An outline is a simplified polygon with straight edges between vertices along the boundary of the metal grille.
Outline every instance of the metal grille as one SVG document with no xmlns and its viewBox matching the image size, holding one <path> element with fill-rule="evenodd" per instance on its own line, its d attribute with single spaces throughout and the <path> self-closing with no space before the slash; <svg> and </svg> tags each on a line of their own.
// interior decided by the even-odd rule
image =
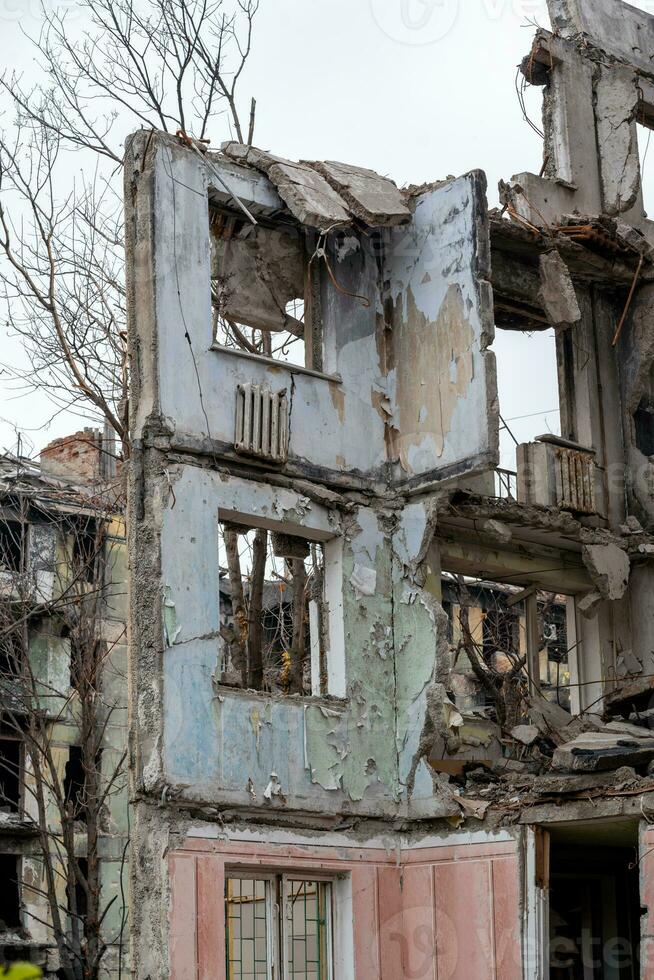
<svg viewBox="0 0 654 980">
<path fill-rule="evenodd" d="M 563 509 L 590 514 L 596 513 L 596 506 L 594 482 L 594 474 L 595 466 L 593 454 L 562 448 L 556 448 L 554 456 L 557 505 Z"/>
<path fill-rule="evenodd" d="M 330 882 L 290 878 L 281 873 L 258 879 L 234 876 L 227 877 L 225 884 L 225 906 L 226 980 L 272 980 L 272 976 L 286 980 L 334 980 L 332 941 L 332 891 Z"/>
<path fill-rule="evenodd" d="M 267 386 L 254 384 L 237 385 L 235 447 L 237 451 L 277 462 L 283 461 L 287 458 L 288 444 L 288 401 L 285 389 L 275 394 Z"/>
<path fill-rule="evenodd" d="M 271 973 L 270 969 L 268 917 L 268 897 L 269 881 L 263 880 L 228 878 L 225 883 L 226 913 L 226 970 L 227 980 L 269 980 Z"/>
<path fill-rule="evenodd" d="M 301 880 L 303 881 L 287 881 L 286 886 L 286 943 L 287 975 L 290 980 L 329 980 L 330 975 L 329 954 L 329 922 L 330 888 L 329 883 Z"/>
</svg>

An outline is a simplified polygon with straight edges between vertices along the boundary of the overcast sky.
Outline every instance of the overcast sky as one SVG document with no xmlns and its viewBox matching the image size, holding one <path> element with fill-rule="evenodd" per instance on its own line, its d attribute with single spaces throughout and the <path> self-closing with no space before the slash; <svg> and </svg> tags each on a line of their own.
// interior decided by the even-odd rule
<svg viewBox="0 0 654 980">
<path fill-rule="evenodd" d="M 538 172 L 541 165 L 541 142 L 522 118 L 515 90 L 516 66 L 530 48 L 535 23 L 549 27 L 545 0 L 262 0 L 255 28 L 254 50 L 240 90 L 244 109 L 253 94 L 258 102 L 256 144 L 290 158 L 335 159 L 370 167 L 402 184 L 430 181 L 480 168 L 488 174 L 490 205 L 497 204 L 497 180 L 527 170 Z M 558 426 L 553 338 L 545 334 L 522 340 L 518 335 L 497 332 L 502 411 L 506 419 L 534 412 L 539 416 L 510 423 L 520 441 Z M 16 398 L 5 386 L 0 389 L 0 417 L 18 424 L 36 448 L 78 427 L 78 420 L 59 416 L 47 429 L 38 429 L 51 412 L 42 399 Z M 34 57 L 21 31 L 39 32 L 37 0 L 0 0 L 4 64 L 30 72 Z M 0 448 L 11 448 L 16 439 L 11 424 L 0 421 Z M 540 123 L 540 89 L 532 89 L 528 103 L 532 117 Z M 222 116 L 210 135 L 215 143 L 228 136 Z M 513 449 L 505 443 L 502 463 L 512 468 Z M 654 13 L 654 0 L 643 0 L 635 5 Z M 4 335 L 3 344 L 13 358 L 20 354 Z"/>
</svg>

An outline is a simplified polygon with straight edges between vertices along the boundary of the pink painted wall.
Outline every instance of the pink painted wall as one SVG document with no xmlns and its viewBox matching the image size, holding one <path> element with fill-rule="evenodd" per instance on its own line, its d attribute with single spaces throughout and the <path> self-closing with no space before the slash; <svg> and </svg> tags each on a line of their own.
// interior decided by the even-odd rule
<svg viewBox="0 0 654 980">
<path fill-rule="evenodd" d="M 640 973 L 643 980 L 650 980 L 654 975 L 654 828 L 646 827 L 641 832 L 640 855 L 640 895 L 641 907 L 646 910 L 641 921 Z"/>
<path fill-rule="evenodd" d="M 253 865 L 278 870 L 349 874 L 352 885 L 355 980 L 519 980 L 522 976 L 520 930 L 519 861 L 516 843 L 458 844 L 390 852 L 369 848 L 313 847 L 214 841 L 194 838 L 169 856 L 171 889 L 170 954 L 172 980 L 222 980 L 224 976 L 224 867 L 252 869 Z"/>
</svg>

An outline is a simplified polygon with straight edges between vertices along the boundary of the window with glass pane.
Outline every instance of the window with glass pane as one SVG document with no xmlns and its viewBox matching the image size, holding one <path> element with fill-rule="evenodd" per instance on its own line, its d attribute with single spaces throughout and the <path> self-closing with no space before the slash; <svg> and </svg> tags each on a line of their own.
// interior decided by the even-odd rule
<svg viewBox="0 0 654 980">
<path fill-rule="evenodd" d="M 269 931 L 270 881 L 240 878 L 227 878 L 226 883 L 226 970 L 228 980 L 268 980 L 272 977 L 269 947 Z"/>
<path fill-rule="evenodd" d="M 271 875 L 267 878 L 254 879 L 231 876 L 226 879 L 226 971 L 228 980 L 333 980 L 332 957 L 332 925 L 331 912 L 332 894 L 330 882 L 291 878 L 283 875 Z"/>
<path fill-rule="evenodd" d="M 285 885 L 285 946 L 287 977 L 291 980 L 329 980 L 331 975 L 330 964 L 330 885 L 325 882 L 301 880 L 286 880 Z"/>
</svg>

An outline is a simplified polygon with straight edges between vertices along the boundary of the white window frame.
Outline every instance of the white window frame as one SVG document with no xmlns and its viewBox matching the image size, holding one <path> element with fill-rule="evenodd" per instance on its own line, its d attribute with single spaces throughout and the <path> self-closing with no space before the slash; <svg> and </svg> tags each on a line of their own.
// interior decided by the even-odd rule
<svg viewBox="0 0 654 980">
<path fill-rule="evenodd" d="M 323 546 L 323 596 L 326 619 L 326 636 L 327 692 L 320 692 L 320 645 L 317 633 L 318 619 L 315 603 L 309 603 L 309 615 L 311 630 L 310 655 L 312 686 L 311 697 L 329 696 L 345 700 L 347 696 L 345 651 L 343 594 L 343 538 L 338 535 L 328 536 L 314 527 L 308 526 L 298 529 L 290 529 L 283 524 L 263 519 L 259 516 L 233 511 L 220 506 L 218 513 L 219 534 L 224 523 L 240 525 L 246 530 L 262 528 L 272 532 L 278 531 Z"/>
</svg>

